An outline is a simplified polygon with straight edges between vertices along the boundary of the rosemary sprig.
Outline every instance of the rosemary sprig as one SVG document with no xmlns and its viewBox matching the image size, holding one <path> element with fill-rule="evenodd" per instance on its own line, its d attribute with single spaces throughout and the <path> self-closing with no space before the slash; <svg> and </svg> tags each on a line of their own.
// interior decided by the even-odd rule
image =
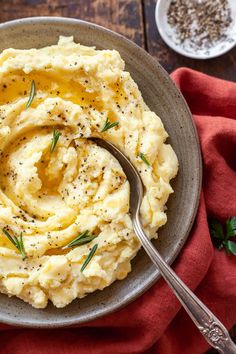
<svg viewBox="0 0 236 354">
<path fill-rule="evenodd" d="M 108 118 L 107 118 L 105 123 L 101 131 L 102 132 L 108 131 L 107 130 L 119 125 L 119 122 L 118 121 L 111 123 Z"/>
<path fill-rule="evenodd" d="M 89 253 L 84 262 L 81 268 L 81 272 L 83 272 L 83 271 L 87 266 L 91 260 L 95 253 L 98 247 L 98 244 L 95 244 Z"/>
<path fill-rule="evenodd" d="M 138 156 L 142 159 L 145 164 L 150 167 L 151 166 L 144 153 L 140 153 Z"/>
<path fill-rule="evenodd" d="M 30 106 L 35 96 L 35 82 L 34 79 L 31 83 L 31 87 L 30 94 L 28 101 L 26 105 L 26 109 L 28 109 Z"/>
<path fill-rule="evenodd" d="M 27 258 L 25 253 L 23 240 L 22 236 L 22 232 L 19 237 L 13 236 L 12 237 L 4 227 L 2 230 L 5 235 L 20 252 L 22 256 L 22 259 L 25 260 Z"/>
<path fill-rule="evenodd" d="M 92 240 L 97 237 L 94 235 L 89 235 L 89 231 L 87 230 L 80 234 L 73 240 L 65 246 L 62 248 L 65 249 L 71 247 L 75 247 L 86 244 L 92 241 Z"/>
<path fill-rule="evenodd" d="M 50 150 L 51 154 L 54 150 L 61 134 L 59 131 L 54 128 L 53 131 L 53 135 L 51 145 Z"/>
</svg>

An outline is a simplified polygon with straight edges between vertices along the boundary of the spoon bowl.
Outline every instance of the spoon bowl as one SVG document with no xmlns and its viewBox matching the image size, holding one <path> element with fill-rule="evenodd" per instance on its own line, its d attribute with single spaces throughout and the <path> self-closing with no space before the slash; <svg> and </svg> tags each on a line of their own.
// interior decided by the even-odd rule
<svg viewBox="0 0 236 354">
<path fill-rule="evenodd" d="M 131 215 L 133 215 L 133 213 L 139 212 L 141 205 L 141 204 L 143 197 L 143 186 L 142 181 L 136 169 L 126 156 L 119 150 L 116 146 L 109 142 L 99 138 L 93 138 L 89 140 L 91 140 L 111 153 L 119 162 L 123 169 L 130 184 L 130 195 L 132 196 L 130 199 L 130 207 Z"/>
</svg>

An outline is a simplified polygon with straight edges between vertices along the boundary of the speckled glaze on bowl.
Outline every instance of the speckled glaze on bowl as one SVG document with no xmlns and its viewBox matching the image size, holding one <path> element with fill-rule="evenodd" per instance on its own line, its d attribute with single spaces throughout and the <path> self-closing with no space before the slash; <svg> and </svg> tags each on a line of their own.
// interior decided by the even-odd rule
<svg viewBox="0 0 236 354">
<path fill-rule="evenodd" d="M 97 25 L 73 19 L 49 17 L 22 19 L 5 23 L 0 25 L 0 50 L 11 47 L 24 49 L 55 44 L 59 35 L 74 36 L 75 41 L 85 45 L 94 46 L 100 49 L 114 49 L 118 50 L 126 63 L 126 67 L 138 85 L 148 106 L 160 116 L 170 136 L 169 141 L 176 152 L 179 160 L 180 166 L 178 175 L 172 183 L 175 192 L 168 201 L 168 223 L 159 230 L 159 239 L 155 241 L 155 245 L 168 263 L 172 263 L 180 251 L 187 238 L 194 220 L 198 206 L 201 184 L 201 158 L 198 140 L 189 110 L 182 96 L 160 64 L 142 49 L 122 36 Z M 14 297 L 9 298 L 5 295 L 0 295 L 0 322 L 10 324 L 31 327 L 59 327 L 86 322 L 107 314 L 124 306 L 142 294 L 161 276 L 142 249 L 132 262 L 132 271 L 125 280 L 117 281 L 102 291 L 97 291 L 80 300 L 76 299 L 69 305 L 62 309 L 58 309 L 49 304 L 47 308 L 42 310 L 35 309 L 21 300 Z"/>
</svg>

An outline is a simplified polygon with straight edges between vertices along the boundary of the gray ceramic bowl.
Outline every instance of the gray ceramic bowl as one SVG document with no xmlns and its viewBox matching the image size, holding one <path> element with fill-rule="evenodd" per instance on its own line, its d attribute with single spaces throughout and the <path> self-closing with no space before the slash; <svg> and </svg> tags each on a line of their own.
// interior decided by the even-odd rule
<svg viewBox="0 0 236 354">
<path fill-rule="evenodd" d="M 168 201 L 168 223 L 159 231 L 159 239 L 155 241 L 155 245 L 169 264 L 173 262 L 186 240 L 194 220 L 198 204 L 201 184 L 201 158 L 198 140 L 189 110 L 182 96 L 160 64 L 142 49 L 122 36 L 99 26 L 89 23 L 77 20 L 62 18 L 41 17 L 17 20 L 0 25 L 0 50 L 11 47 L 24 49 L 49 45 L 56 43 L 59 35 L 74 36 L 75 40 L 83 44 L 99 48 L 114 49 L 118 50 L 126 63 L 126 68 L 138 84 L 145 100 L 149 107 L 161 117 L 170 136 L 169 140 L 177 154 L 180 164 L 179 174 L 172 183 L 175 193 Z M 57 309 L 50 304 L 46 309 L 37 310 L 17 298 L 0 295 L 0 322 L 31 327 L 57 327 L 80 323 L 94 319 L 109 313 L 126 305 L 147 290 L 159 278 L 159 274 L 142 249 L 132 262 L 132 271 L 125 280 L 119 281 L 102 291 L 98 291 L 81 300 L 75 300 L 64 309 Z"/>
</svg>

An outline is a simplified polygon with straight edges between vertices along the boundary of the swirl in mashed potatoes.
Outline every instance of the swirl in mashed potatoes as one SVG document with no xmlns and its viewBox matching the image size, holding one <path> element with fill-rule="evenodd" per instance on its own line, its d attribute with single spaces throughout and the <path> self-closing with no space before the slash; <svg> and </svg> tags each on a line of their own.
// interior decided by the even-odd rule
<svg viewBox="0 0 236 354">
<path fill-rule="evenodd" d="M 142 223 L 150 237 L 155 237 L 157 229 L 166 223 L 165 205 L 172 190 L 169 180 L 177 174 L 178 164 L 176 156 L 171 146 L 165 143 L 167 134 L 159 117 L 146 106 L 136 84 L 128 72 L 124 71 L 124 62 L 116 50 L 99 50 L 74 43 L 73 38 L 61 37 L 57 45 L 39 49 L 22 50 L 10 49 L 4 50 L 0 56 L 0 157 L 1 161 L 0 182 L 0 291 L 10 296 L 15 295 L 37 308 L 44 308 L 50 299 L 56 307 L 64 307 L 77 297 L 81 298 L 97 289 L 101 290 L 116 280 L 125 278 L 131 269 L 131 261 L 141 246 L 134 233 L 129 212 L 129 183 L 119 163 L 111 154 L 87 138 L 100 137 L 113 143 L 128 156 L 139 172 L 146 188 L 141 210 Z M 97 237 L 90 242 L 77 247 L 63 248 L 85 230 Z M 27 257 L 24 261 L 19 251 L 2 231 L 5 227 L 11 235 L 21 235 Z M 81 267 L 94 245 L 98 245 L 95 254 L 82 272 Z M 32 81 L 35 81 L 35 95 L 29 108 L 26 108 Z M 54 129 L 61 133 L 53 152 L 50 151 Z M 101 133 L 107 119 L 119 124 Z M 150 166 L 140 158 L 140 152 L 144 155 Z"/>
</svg>

